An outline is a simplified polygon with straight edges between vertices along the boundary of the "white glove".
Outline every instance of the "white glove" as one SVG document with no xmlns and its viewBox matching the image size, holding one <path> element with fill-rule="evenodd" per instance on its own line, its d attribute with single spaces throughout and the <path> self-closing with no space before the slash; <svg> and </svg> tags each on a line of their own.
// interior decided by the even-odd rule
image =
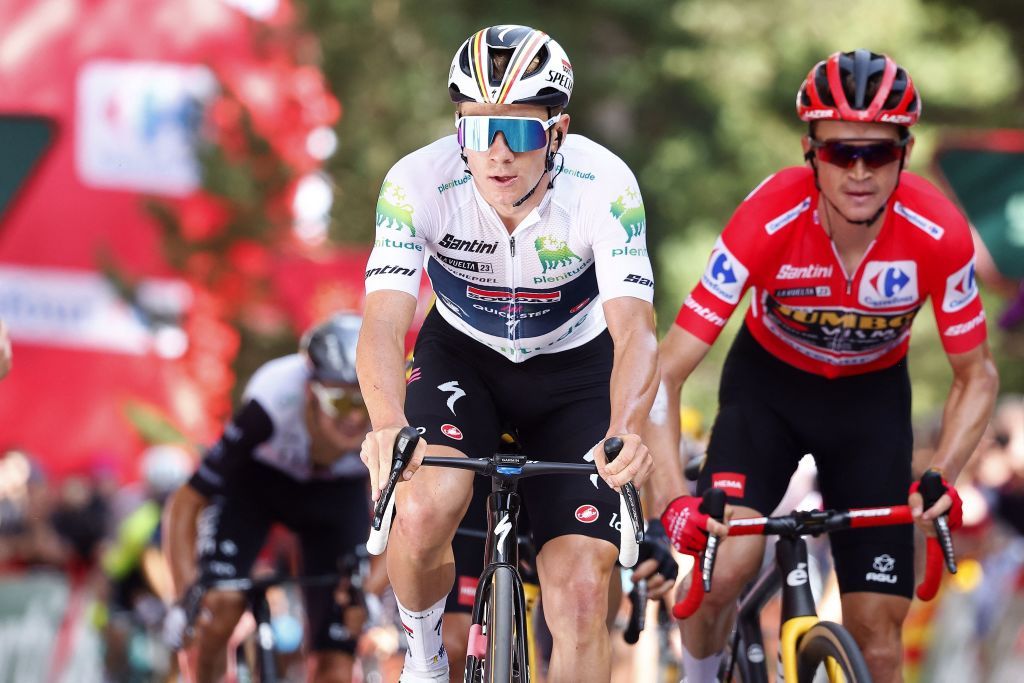
<svg viewBox="0 0 1024 683">
<path fill-rule="evenodd" d="M 188 621 L 186 613 L 183 607 L 179 604 L 174 604 L 168 611 L 164 619 L 162 627 L 162 640 L 167 647 L 173 650 L 179 650 L 184 647 L 184 643 Z"/>
</svg>

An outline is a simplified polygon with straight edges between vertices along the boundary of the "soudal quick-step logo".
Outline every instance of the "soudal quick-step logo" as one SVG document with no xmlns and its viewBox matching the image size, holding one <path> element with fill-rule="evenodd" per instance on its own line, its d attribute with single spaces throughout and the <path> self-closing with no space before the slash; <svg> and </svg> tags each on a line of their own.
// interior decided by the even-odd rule
<svg viewBox="0 0 1024 683">
<path fill-rule="evenodd" d="M 483 301 L 501 303 L 515 302 L 520 304 L 531 303 L 553 303 L 561 300 L 561 290 L 546 291 L 540 292 L 516 291 L 488 289 L 468 285 L 466 291 L 467 298 Z"/>
<path fill-rule="evenodd" d="M 701 280 L 702 284 L 713 294 L 727 303 L 734 304 L 739 302 L 749 271 L 731 253 L 725 246 L 720 236 L 716 242 Z"/>
<path fill-rule="evenodd" d="M 866 306 L 875 308 L 903 306 L 917 302 L 919 298 L 916 261 L 873 261 L 866 264 L 860 283 L 858 299 L 860 303 Z"/>
<path fill-rule="evenodd" d="M 972 302 L 978 293 L 975 271 L 975 265 L 973 257 L 966 265 L 947 278 L 945 291 L 942 304 L 942 311 L 949 313 L 955 312 L 962 309 Z"/>
</svg>

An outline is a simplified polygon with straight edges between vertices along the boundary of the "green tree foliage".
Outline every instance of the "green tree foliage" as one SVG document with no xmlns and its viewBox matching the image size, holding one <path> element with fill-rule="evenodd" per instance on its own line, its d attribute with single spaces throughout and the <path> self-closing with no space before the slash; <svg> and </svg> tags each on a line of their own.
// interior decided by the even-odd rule
<svg viewBox="0 0 1024 683">
<path fill-rule="evenodd" d="M 452 110 L 446 94 L 446 76 L 453 53 L 470 32 L 495 23 L 521 23 L 543 28 L 567 48 L 575 73 L 571 131 L 588 135 L 622 156 L 638 176 L 645 201 L 652 253 L 657 255 L 659 328 L 665 329 L 703 266 L 713 234 L 721 229 L 738 202 L 764 177 L 784 166 L 801 163 L 799 139 L 804 131 L 794 112 L 795 91 L 812 65 L 832 52 L 864 47 L 889 53 L 909 69 L 924 96 L 924 116 L 911 168 L 929 175 L 930 156 L 942 131 L 958 126 L 1021 125 L 1021 65 L 1013 46 L 1020 43 L 1021 16 L 1011 30 L 997 0 L 985 0 L 986 13 L 956 2 L 927 3 L 922 0 L 776 0 L 770 3 L 745 0 L 592 0 L 583 4 L 528 0 L 513 3 L 318 0 L 305 6 L 308 23 L 319 35 L 327 77 L 346 108 L 339 129 L 340 146 L 329 170 L 338 185 L 333 236 L 338 240 L 368 244 L 372 238 L 374 205 L 384 174 L 401 156 L 453 130 Z M 721 356 L 713 357 L 696 383 L 710 405 Z M 933 328 L 918 323 L 919 345 L 942 363 Z M 944 388 L 923 393 L 941 398 Z M 727 343 L 719 343 L 714 352 L 723 354 Z M 1004 12 L 1024 14 L 1016 5 Z"/>
</svg>

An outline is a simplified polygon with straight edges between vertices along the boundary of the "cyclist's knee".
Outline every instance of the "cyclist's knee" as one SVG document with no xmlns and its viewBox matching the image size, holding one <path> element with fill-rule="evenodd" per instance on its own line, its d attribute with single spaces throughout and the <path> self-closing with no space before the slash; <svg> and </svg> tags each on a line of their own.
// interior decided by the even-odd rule
<svg viewBox="0 0 1024 683">
<path fill-rule="evenodd" d="M 432 485 L 414 480 L 402 486 L 408 486 L 399 499 L 400 513 L 396 516 L 395 526 L 405 542 L 414 547 L 433 547 L 450 537 L 462 519 L 469 502 L 472 488 L 462 485 L 462 478 L 436 477 L 437 485 Z M 424 476 L 425 472 L 420 472 L 417 477 Z"/>
<path fill-rule="evenodd" d="M 199 636 L 202 642 L 215 642 L 221 644 L 226 643 L 232 634 L 239 620 L 246 609 L 245 597 L 241 594 L 233 592 L 211 592 L 205 598 L 204 605 L 209 614 L 201 620 Z"/>
<path fill-rule="evenodd" d="M 597 628 L 604 629 L 608 611 L 608 579 L 607 574 L 596 569 L 592 571 L 582 570 L 577 566 L 577 571 L 569 571 L 551 581 L 550 585 L 558 586 L 558 590 L 548 591 L 544 594 L 546 619 L 553 634 L 563 635 L 577 633 L 583 634 L 590 630 Z"/>
</svg>

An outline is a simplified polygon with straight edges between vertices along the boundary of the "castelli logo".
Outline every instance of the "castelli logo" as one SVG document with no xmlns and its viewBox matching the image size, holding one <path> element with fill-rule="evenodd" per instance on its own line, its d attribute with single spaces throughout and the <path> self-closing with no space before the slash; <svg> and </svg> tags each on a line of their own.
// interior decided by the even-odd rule
<svg viewBox="0 0 1024 683">
<path fill-rule="evenodd" d="M 463 440 L 463 434 L 457 426 L 447 423 L 441 426 L 441 432 L 446 436 L 454 440 Z"/>
<path fill-rule="evenodd" d="M 575 512 L 575 516 L 578 521 L 582 523 L 589 524 L 595 522 L 599 516 L 599 510 L 593 505 L 589 504 L 585 504 L 578 507 Z"/>
</svg>

